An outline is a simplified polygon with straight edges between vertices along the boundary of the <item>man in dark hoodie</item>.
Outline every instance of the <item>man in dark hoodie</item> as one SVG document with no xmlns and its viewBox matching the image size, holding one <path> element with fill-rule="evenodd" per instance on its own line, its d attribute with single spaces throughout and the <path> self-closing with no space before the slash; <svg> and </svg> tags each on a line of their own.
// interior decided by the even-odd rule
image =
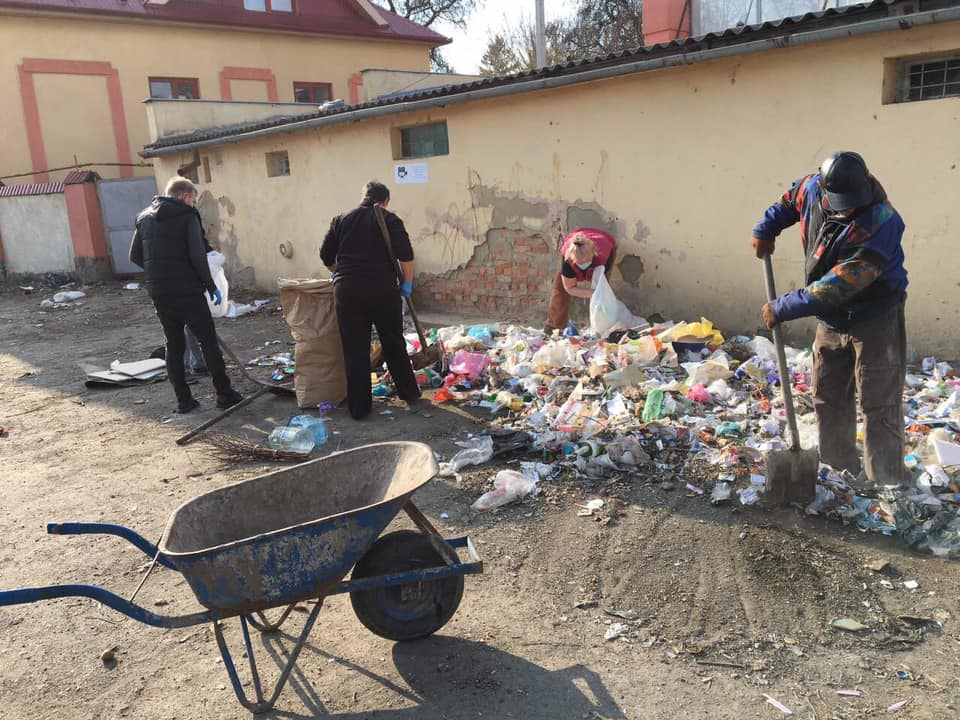
<svg viewBox="0 0 960 720">
<path fill-rule="evenodd" d="M 846 151 L 832 153 L 821 165 L 819 172 L 799 178 L 754 228 L 752 244 L 758 259 L 773 253 L 777 235 L 798 221 L 805 258 L 806 287 L 783 294 L 761 308 L 766 327 L 803 317 L 816 316 L 819 320 L 813 351 L 813 400 L 818 423 L 820 457 L 823 462 L 856 474 L 862 469 L 857 450 L 857 394 L 864 413 L 864 479 L 879 485 L 899 485 L 905 480 L 902 396 L 906 365 L 906 338 L 904 314 L 907 280 L 901 241 L 906 225 L 858 153 Z"/>
<path fill-rule="evenodd" d="M 136 229 L 129 253 L 130 261 L 144 269 L 147 288 L 166 337 L 166 361 L 168 378 L 173 386 L 178 402 L 177 413 L 188 413 L 199 405 L 192 395 L 186 380 L 184 363 L 185 341 L 185 328 L 189 328 L 198 340 L 217 394 L 217 407 L 224 410 L 240 401 L 243 397 L 232 388 L 217 340 L 213 320 L 203 293 L 208 293 L 215 304 L 220 304 L 222 299 L 209 271 L 200 217 L 195 207 L 199 191 L 192 182 L 182 177 L 175 177 L 168 182 L 163 196 L 159 196 L 137 216 Z"/>
</svg>

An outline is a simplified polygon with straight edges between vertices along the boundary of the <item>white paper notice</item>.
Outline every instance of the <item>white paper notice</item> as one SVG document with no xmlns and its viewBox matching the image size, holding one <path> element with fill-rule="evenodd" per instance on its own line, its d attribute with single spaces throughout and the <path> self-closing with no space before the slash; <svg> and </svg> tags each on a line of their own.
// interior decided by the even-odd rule
<svg viewBox="0 0 960 720">
<path fill-rule="evenodd" d="M 394 180 L 396 184 L 421 184 L 429 182 L 428 163 L 403 163 L 395 165 Z"/>
</svg>

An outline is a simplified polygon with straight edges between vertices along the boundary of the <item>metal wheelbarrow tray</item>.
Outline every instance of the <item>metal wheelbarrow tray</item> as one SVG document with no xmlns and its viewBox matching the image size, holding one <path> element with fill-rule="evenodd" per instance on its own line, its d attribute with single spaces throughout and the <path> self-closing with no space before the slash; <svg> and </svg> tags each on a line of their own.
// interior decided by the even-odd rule
<svg viewBox="0 0 960 720">
<path fill-rule="evenodd" d="M 181 573 L 206 611 L 182 616 L 160 616 L 97 586 L 68 584 L 0 592 L 0 606 L 71 596 L 90 597 L 138 621 L 155 627 L 174 628 L 212 622 L 224 662 L 240 703 L 257 713 L 272 709 L 327 596 L 349 592 L 357 617 L 370 631 L 392 640 L 412 640 L 435 633 L 454 615 L 463 594 L 463 575 L 482 572 L 482 563 L 470 537 L 443 539 L 409 498 L 439 472 L 431 448 L 418 442 L 390 442 L 365 446 L 287 468 L 200 495 L 180 506 L 170 518 L 158 546 L 124 526 L 96 523 L 50 523 L 46 529 L 53 534 L 110 534 L 122 536 L 161 565 Z M 247 624 L 265 633 L 278 629 L 298 601 L 317 600 L 269 698 L 263 695 Z M 239 616 L 257 700 L 248 700 L 232 660 L 219 620 Z M 419 529 L 380 535 L 402 509 Z M 269 621 L 264 610 L 286 607 L 279 617 Z M 470 561 L 461 563 L 455 548 L 465 548 Z M 353 567 L 350 581 L 342 580 Z"/>
</svg>

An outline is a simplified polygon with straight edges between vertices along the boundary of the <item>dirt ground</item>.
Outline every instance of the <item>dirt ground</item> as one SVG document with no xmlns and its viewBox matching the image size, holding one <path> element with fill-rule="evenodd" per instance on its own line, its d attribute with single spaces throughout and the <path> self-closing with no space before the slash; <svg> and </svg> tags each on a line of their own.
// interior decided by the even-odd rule
<svg viewBox="0 0 960 720">
<path fill-rule="evenodd" d="M 659 476 L 636 476 L 593 482 L 558 476 L 536 497 L 494 512 L 476 513 L 468 508 L 506 461 L 465 474 L 462 484 L 439 478 L 415 496 L 423 512 L 449 535 L 470 533 L 486 562 L 484 575 L 467 577 L 463 602 L 452 621 L 430 640 L 397 644 L 374 636 L 359 623 L 344 595 L 329 599 L 272 717 L 390 720 L 480 718 L 645 718 L 782 718 L 767 696 L 792 709 L 794 717 L 814 720 L 884 717 L 892 703 L 909 701 L 894 717 L 944 719 L 960 715 L 960 564 L 912 554 L 895 538 L 883 538 L 797 513 L 716 507 L 679 489 L 663 490 Z M 145 293 L 109 284 L 88 287 L 82 306 L 41 311 L 42 291 L 28 296 L 9 286 L 0 292 L 0 420 L 10 436 L 0 440 L 0 589 L 90 582 L 129 598 L 143 577 L 144 556 L 118 537 L 45 535 L 49 521 L 119 522 L 156 541 L 173 509 L 192 496 L 269 470 L 264 464 L 222 465 L 199 442 L 181 449 L 173 439 L 215 412 L 209 378 L 195 386 L 202 411 L 166 423 L 174 403 L 169 384 L 89 391 L 76 364 L 82 359 L 144 359 L 163 339 Z M 0 609 L 0 715 L 11 720 L 52 718 L 223 719 L 249 716 L 234 699 L 210 626 L 154 630 L 88 600 L 64 599 Z M 331 416 L 332 439 L 314 455 L 386 439 L 417 439 L 449 458 L 453 440 L 483 429 L 486 418 L 444 405 L 429 409 L 428 418 L 379 402 L 371 420 L 356 424 L 341 409 Z M 217 322 L 221 332 L 246 362 L 265 341 L 290 339 L 280 315 L 265 310 L 256 315 Z M 223 432 L 259 440 L 295 412 L 293 401 L 268 395 L 220 425 Z M 157 570 L 136 599 L 153 612 L 174 615 L 201 610 L 176 572 Z M 306 616 L 297 612 L 281 633 L 253 638 L 262 672 L 270 681 Z M 578 504 L 598 496 L 607 500 L 603 517 L 578 517 Z M 833 629 L 831 620 L 852 617 L 869 627 L 856 633 Z M 240 655 L 237 621 L 229 621 L 228 639 Z M 603 638 L 613 623 L 626 625 L 623 638 Z M 880 558 L 891 564 L 880 574 L 865 565 Z M 103 664 L 100 654 L 112 648 L 117 661 Z M 860 697 L 838 696 L 837 690 L 859 690 Z M 915 592 L 903 588 L 905 579 L 920 582 Z"/>
</svg>

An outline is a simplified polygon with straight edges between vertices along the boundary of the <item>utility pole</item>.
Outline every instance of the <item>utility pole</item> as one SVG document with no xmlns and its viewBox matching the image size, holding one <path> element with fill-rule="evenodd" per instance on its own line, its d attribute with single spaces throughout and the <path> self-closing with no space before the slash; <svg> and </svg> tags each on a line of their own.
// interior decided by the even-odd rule
<svg viewBox="0 0 960 720">
<path fill-rule="evenodd" d="M 535 26 L 535 35 L 536 65 L 537 69 L 542 69 L 546 64 L 546 52 L 545 21 L 544 0 L 535 0 L 536 13 Z"/>
</svg>

